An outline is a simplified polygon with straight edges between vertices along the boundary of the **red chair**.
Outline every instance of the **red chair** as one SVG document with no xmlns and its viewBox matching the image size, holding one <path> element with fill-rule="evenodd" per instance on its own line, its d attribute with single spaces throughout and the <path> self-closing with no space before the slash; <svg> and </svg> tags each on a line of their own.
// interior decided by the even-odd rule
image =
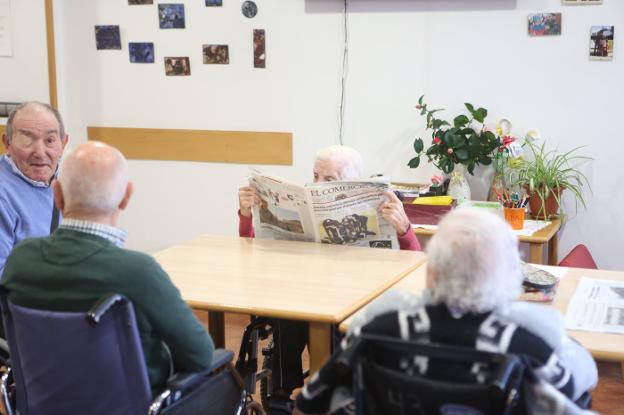
<svg viewBox="0 0 624 415">
<path fill-rule="evenodd" d="M 586 246 L 582 244 L 579 244 L 570 251 L 559 264 L 559 266 L 574 267 L 579 268 L 598 269 L 598 268 L 590 252 Z"/>
</svg>

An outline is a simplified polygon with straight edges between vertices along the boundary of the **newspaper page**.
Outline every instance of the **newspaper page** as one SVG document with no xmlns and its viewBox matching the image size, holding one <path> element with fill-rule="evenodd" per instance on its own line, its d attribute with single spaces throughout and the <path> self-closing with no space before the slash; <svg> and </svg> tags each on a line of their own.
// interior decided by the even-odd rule
<svg viewBox="0 0 624 415">
<path fill-rule="evenodd" d="M 604 280 L 582 277 L 570 301 L 564 321 L 566 329 L 575 330 L 616 333 L 624 334 L 624 281 Z"/>
<path fill-rule="evenodd" d="M 252 169 L 250 183 L 256 187 L 261 200 L 260 205 L 253 208 L 253 220 L 256 237 L 263 239 L 306 241 L 314 241 L 315 237 L 309 208 L 307 204 L 305 188 L 301 186 L 276 177 L 265 175 L 258 171 Z"/>
<path fill-rule="evenodd" d="M 377 208 L 387 197 L 382 193 L 390 189 L 389 180 L 384 178 L 354 181 L 326 182 L 305 185 L 314 223 L 315 241 L 323 243 L 344 244 L 357 246 L 381 248 L 399 249 L 398 239 L 394 227 L 379 214 Z"/>
</svg>

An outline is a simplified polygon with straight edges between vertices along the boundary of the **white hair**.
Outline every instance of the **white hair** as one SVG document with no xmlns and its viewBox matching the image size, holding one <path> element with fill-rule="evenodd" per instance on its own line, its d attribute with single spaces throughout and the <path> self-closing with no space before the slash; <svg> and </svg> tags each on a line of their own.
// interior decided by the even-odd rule
<svg viewBox="0 0 624 415">
<path fill-rule="evenodd" d="M 338 171 L 338 180 L 351 180 L 363 178 L 363 162 L 362 157 L 358 151 L 350 147 L 342 145 L 333 145 L 319 150 L 316 154 L 315 160 L 330 162 L 342 166 Z"/>
<path fill-rule="evenodd" d="M 95 213 L 112 213 L 117 209 L 125 194 L 128 183 L 128 169 L 126 160 L 117 149 L 102 143 L 91 141 L 80 145 L 66 156 L 60 168 L 58 178 L 61 185 L 67 210 L 80 210 Z"/>
<path fill-rule="evenodd" d="M 428 270 L 436 276 L 432 294 L 435 301 L 444 303 L 452 310 L 477 313 L 487 312 L 517 298 L 521 292 L 522 278 L 517 238 L 507 223 L 501 218 L 491 213 L 475 208 L 462 208 L 447 214 L 440 223 L 437 231 L 427 246 Z"/>
</svg>

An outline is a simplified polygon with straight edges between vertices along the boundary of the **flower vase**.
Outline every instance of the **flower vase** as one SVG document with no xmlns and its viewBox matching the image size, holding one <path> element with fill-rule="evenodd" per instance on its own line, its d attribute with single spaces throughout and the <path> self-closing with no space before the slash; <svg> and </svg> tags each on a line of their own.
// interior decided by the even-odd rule
<svg viewBox="0 0 624 415">
<path fill-rule="evenodd" d="M 456 164 L 453 171 L 451 172 L 451 176 L 447 194 L 448 195 L 457 200 L 458 205 L 459 204 L 466 200 L 471 200 L 471 191 L 465 176 L 466 170 L 465 166 L 462 164 Z"/>
<path fill-rule="evenodd" d="M 494 176 L 493 177 L 488 196 L 488 201 L 498 201 L 498 195 L 503 193 L 506 188 L 505 167 L 505 161 L 503 157 L 498 157 L 493 159 Z"/>
</svg>

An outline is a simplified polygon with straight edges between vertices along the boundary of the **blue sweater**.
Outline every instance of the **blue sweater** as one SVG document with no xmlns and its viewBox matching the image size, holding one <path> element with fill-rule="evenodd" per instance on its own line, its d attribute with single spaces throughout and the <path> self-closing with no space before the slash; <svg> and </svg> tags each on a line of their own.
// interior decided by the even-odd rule
<svg viewBox="0 0 624 415">
<path fill-rule="evenodd" d="M 15 245 L 25 238 L 45 236 L 49 234 L 53 207 L 53 193 L 51 187 L 37 187 L 28 182 L 22 177 L 15 173 L 5 155 L 0 158 L 0 277 L 4 268 L 5 261 Z"/>
</svg>

